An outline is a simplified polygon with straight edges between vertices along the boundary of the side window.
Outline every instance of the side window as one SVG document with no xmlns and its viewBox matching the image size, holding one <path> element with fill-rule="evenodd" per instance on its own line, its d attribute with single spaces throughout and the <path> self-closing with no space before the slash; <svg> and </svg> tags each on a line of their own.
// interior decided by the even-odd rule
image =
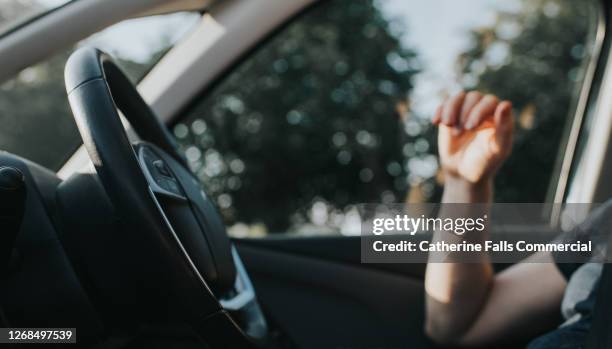
<svg viewBox="0 0 612 349">
<path fill-rule="evenodd" d="M 69 107 L 64 84 L 64 65 L 73 49 L 56 54 L 42 62 L 25 69 L 9 80 L 0 85 L 0 149 L 11 152 L 43 165 L 53 170 L 58 170 L 80 145 L 81 141 Z M 139 81 L 175 43 L 197 23 L 200 17 L 200 13 L 177 13 L 127 20 L 114 25 L 80 42 L 76 46 L 95 46 L 117 57 L 119 64 L 133 82 Z M 13 2 L 0 3 L 0 14 L 8 12 L 11 7 L 16 6 Z M 18 2 L 21 7 L 35 6 L 29 2 Z"/>
<path fill-rule="evenodd" d="M 513 101 L 516 118 L 515 150 L 496 182 L 496 200 L 502 202 L 545 202 L 548 189 L 555 186 L 556 159 L 563 151 L 565 128 L 572 119 L 576 100 L 594 44 L 593 33 L 597 24 L 596 1 L 549 0 L 500 2 L 491 0 L 460 2 L 449 0 L 420 1 L 412 0 L 349 1 L 328 1 L 309 11 L 285 28 L 220 82 L 212 91 L 196 102 L 183 121 L 174 126 L 173 130 L 193 168 L 216 200 L 233 236 L 262 236 L 275 233 L 314 234 L 358 234 L 361 227 L 357 203 L 434 202 L 439 200 L 443 182 L 436 154 L 436 131 L 429 122 L 435 108 L 445 97 L 459 89 L 479 89 Z"/>
</svg>

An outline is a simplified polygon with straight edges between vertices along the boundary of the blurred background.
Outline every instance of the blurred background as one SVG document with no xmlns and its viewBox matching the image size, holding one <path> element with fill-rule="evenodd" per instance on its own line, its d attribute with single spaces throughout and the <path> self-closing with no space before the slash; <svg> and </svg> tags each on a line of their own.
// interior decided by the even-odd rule
<svg viewBox="0 0 612 349">
<path fill-rule="evenodd" d="M 201 18 L 198 13 L 176 13 L 167 15 L 151 16 L 123 21 L 97 33 L 80 42 L 74 47 L 68 47 L 38 64 L 25 68 L 17 76 L 0 84 L 0 149 L 15 153 L 57 171 L 82 143 L 70 110 L 64 85 L 64 66 L 69 56 L 77 47 L 86 46 L 98 47 L 112 55 L 134 83 L 140 81 L 168 50 L 189 32 Z M 23 24 L 70 2 L 69 0 L 0 0 L 0 37 Z"/>
<path fill-rule="evenodd" d="M 516 133 L 513 154 L 498 174 L 495 193 L 497 202 L 549 202 L 551 183 L 556 183 L 558 157 L 562 154 L 568 125 L 573 118 L 577 96 L 594 46 L 594 33 L 598 22 L 597 1 L 547 0 L 473 0 L 466 2 L 447 0 L 364 0 L 354 1 L 323 1 L 279 31 L 192 103 L 172 129 L 191 166 L 221 210 L 231 235 L 257 237 L 278 233 L 299 234 L 360 234 L 359 203 L 439 202 L 443 180 L 436 155 L 436 130 L 428 123 L 437 105 L 446 97 L 462 89 L 477 89 L 513 101 Z M 65 161 L 56 149 L 75 149 L 80 144 L 63 89 L 63 65 L 72 48 L 36 66 L 28 68 L 0 87 L 0 149 L 14 150 L 55 170 Z M 83 41 L 80 45 L 95 45 L 116 56 L 134 82 L 138 82 L 163 54 L 197 22 L 198 15 L 184 13 L 125 21 Z M 33 15 L 63 1 L 21 0 L 0 3 L 0 29 L 13 24 L 11 11 L 30 11 Z M 25 151 L 19 128 L 34 124 L 42 131 Z"/>
<path fill-rule="evenodd" d="M 330 1 L 318 7 L 283 30 L 242 64 L 189 111 L 188 120 L 173 127 L 193 167 L 215 197 L 235 235 L 263 235 L 273 232 L 358 234 L 361 228 L 356 203 L 439 202 L 442 182 L 436 154 L 436 131 L 429 122 L 435 108 L 445 97 L 462 89 L 475 89 L 495 94 L 514 103 L 517 130 L 513 156 L 500 172 L 496 184 L 496 200 L 500 202 L 544 202 L 564 136 L 565 127 L 572 116 L 574 96 L 579 88 L 592 40 L 589 36 L 597 20 L 587 2 L 563 1 L 468 1 L 439 0 L 431 1 Z"/>
</svg>

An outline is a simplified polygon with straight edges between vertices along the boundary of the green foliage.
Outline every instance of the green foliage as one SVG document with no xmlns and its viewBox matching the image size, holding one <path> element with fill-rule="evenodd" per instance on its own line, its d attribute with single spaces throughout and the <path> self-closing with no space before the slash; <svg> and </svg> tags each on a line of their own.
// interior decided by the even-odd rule
<svg viewBox="0 0 612 349">
<path fill-rule="evenodd" d="M 592 48 L 583 44 L 594 42 L 588 38 L 594 28 L 594 2 L 565 0 L 554 1 L 542 0 L 524 0 L 521 13 L 500 13 L 495 26 L 472 32 L 474 46 L 462 56 L 459 61 L 468 80 L 476 79 L 476 84 L 466 84 L 472 88 L 495 94 L 512 102 L 517 115 L 513 154 L 499 173 L 496 184 L 496 200 L 500 202 L 545 202 L 558 154 L 563 154 L 564 130 L 573 118 L 574 105 L 580 85 L 575 83 L 582 81 L 587 60 Z M 500 51 L 507 49 L 507 55 L 501 64 L 492 64 L 486 56 L 496 49 Z M 518 29 L 518 35 L 507 37 Z"/>
<path fill-rule="evenodd" d="M 0 149 L 17 154 L 51 169 L 58 169 L 78 146 L 82 143 L 68 103 L 63 76 L 65 63 L 69 56 L 69 52 L 64 52 L 54 56 L 47 60 L 23 71 L 15 78 L 3 84 L 0 88 L 0 123 L 2 127 L 0 134 Z M 138 80 L 151 65 L 150 61 L 144 64 L 120 59 L 119 64 L 134 81 Z M 152 62 L 157 61 L 163 52 L 152 55 Z"/>
<path fill-rule="evenodd" d="M 25 69 L 15 78 L 3 84 L 0 90 L 0 123 L 2 127 L 0 134 L 0 149 L 15 153 L 49 168 L 56 169 L 66 160 L 64 155 L 75 149 L 81 143 L 67 100 L 66 92 L 63 81 L 63 68 L 68 55 L 64 53 L 55 56 L 41 64 Z"/>
<path fill-rule="evenodd" d="M 358 1 L 339 6 L 322 5 L 292 24 L 260 49 L 215 89 L 214 93 L 189 113 L 188 119 L 193 131 L 181 140 L 197 173 L 218 201 L 229 223 L 239 220 L 249 223 L 263 221 L 272 231 L 283 231 L 307 218 L 303 210 L 317 200 L 329 202 L 341 209 L 356 202 L 380 202 L 382 192 L 390 191 L 402 199 L 405 188 L 405 173 L 402 166 L 403 129 L 395 107 L 397 102 L 404 101 L 412 86 L 411 77 L 416 73 L 414 52 L 404 49 L 389 31 L 388 23 L 370 1 Z M 184 126 L 180 125 L 177 131 L 185 135 Z M 187 149 L 194 145 L 200 149 Z"/>
<path fill-rule="evenodd" d="M 404 33 L 396 29 L 402 25 L 382 16 L 377 1 L 324 2 L 284 29 L 249 57 L 213 89 L 204 100 L 198 101 L 174 130 L 194 169 L 220 207 L 228 224 L 262 222 L 270 231 L 298 230 L 312 220 L 308 210 L 318 205 L 329 214 L 328 221 L 343 220 L 356 202 L 401 202 L 408 196 L 411 201 L 437 201 L 440 191 L 437 174 L 435 128 L 429 126 L 426 118 L 415 117 L 410 108 L 409 96 L 413 88 L 412 80 L 422 65 L 415 51 L 405 46 Z M 500 12 L 493 26 L 471 30 L 472 46 L 456 59 L 465 87 L 493 93 L 513 101 L 517 116 L 514 153 L 500 172 L 496 185 L 497 202 L 543 202 L 565 137 L 564 132 L 574 108 L 576 89 L 584 74 L 584 65 L 592 51 L 590 34 L 593 28 L 593 1 L 579 2 L 568 0 L 523 0 L 521 12 Z M 16 153 L 56 170 L 81 142 L 68 106 L 63 83 L 63 69 L 68 53 L 62 53 L 27 69 L 0 87 L 0 148 Z M 136 82 L 172 43 L 168 43 L 145 64 L 122 60 L 121 65 Z"/>
<path fill-rule="evenodd" d="M 219 204 L 228 224 L 262 222 L 273 232 L 299 229 L 310 221 L 308 210 L 322 202 L 329 222 L 344 214 L 356 203 L 402 201 L 407 197 L 412 202 L 438 201 L 441 189 L 436 172 L 436 131 L 426 121 L 411 114 L 408 96 L 412 88 L 412 77 L 419 73 L 417 53 L 399 43 L 405 34 L 397 31 L 398 25 L 383 17 L 375 1 L 329 2 L 318 7 L 291 24 L 244 62 L 189 112 L 185 121 L 175 127 L 175 131 L 195 170 Z M 590 47 L 582 46 L 593 26 L 591 7 L 569 0 L 524 0 L 521 12 L 499 12 L 495 25 L 471 31 L 473 46 L 456 59 L 465 87 L 493 93 L 513 101 L 518 116 L 514 154 L 500 173 L 496 185 L 497 201 L 540 202 L 545 200 L 568 118 L 573 108 L 575 83 L 582 80 L 585 59 L 590 53 Z"/>
</svg>

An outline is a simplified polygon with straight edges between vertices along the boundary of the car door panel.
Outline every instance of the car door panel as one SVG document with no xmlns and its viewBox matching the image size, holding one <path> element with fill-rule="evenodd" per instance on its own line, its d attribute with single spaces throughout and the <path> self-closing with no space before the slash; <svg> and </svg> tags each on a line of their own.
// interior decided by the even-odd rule
<svg viewBox="0 0 612 349">
<path fill-rule="evenodd" d="M 337 238 L 240 240 L 236 245 L 252 278 L 261 303 L 273 322 L 279 327 L 301 348 L 428 348 L 433 346 L 423 333 L 424 294 L 422 278 L 424 267 L 418 264 L 406 265 L 413 273 L 400 273 L 384 268 L 378 268 L 363 264 L 350 262 L 355 256 L 350 256 L 350 251 L 357 251 L 356 257 L 359 261 L 359 249 L 349 248 L 360 240 L 346 237 Z M 338 258 L 325 252 L 338 251 Z M 302 253 L 290 253 L 291 249 L 302 250 Z M 311 253 L 304 253 L 307 246 Z"/>
</svg>

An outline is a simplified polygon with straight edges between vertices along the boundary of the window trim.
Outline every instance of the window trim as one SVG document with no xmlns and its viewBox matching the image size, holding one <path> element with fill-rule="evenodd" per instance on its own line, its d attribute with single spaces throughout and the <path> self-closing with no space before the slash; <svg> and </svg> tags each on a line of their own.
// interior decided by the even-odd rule
<svg viewBox="0 0 612 349">
<path fill-rule="evenodd" d="M 563 157 L 560 164 L 558 172 L 556 174 L 557 184 L 552 197 L 552 203 L 562 203 L 566 200 L 571 185 L 570 178 L 572 170 L 576 165 L 576 152 L 583 129 L 587 112 L 595 81 L 596 73 L 607 65 L 601 54 L 604 42 L 607 40 L 607 19 L 605 14 L 607 11 L 603 0 L 599 4 L 598 18 L 594 35 L 593 52 L 587 64 L 584 80 L 583 80 L 568 136 L 565 143 Z M 556 225 L 559 219 L 560 212 L 556 209 L 551 214 L 551 223 Z"/>
<path fill-rule="evenodd" d="M 297 6 L 297 11 L 291 13 L 285 18 L 281 20 L 279 24 L 254 41 L 243 45 L 242 51 L 234 57 L 231 60 L 226 66 L 214 73 L 214 76 L 207 81 L 204 81 L 188 100 L 170 113 L 162 113 L 167 127 L 171 128 L 181 121 L 187 111 L 194 107 L 201 99 L 212 92 L 225 78 L 236 70 L 247 60 L 286 28 L 316 7 L 321 6 L 326 3 L 334 0 L 300 0 Z M 216 24 L 220 12 L 218 8 L 213 7 L 203 15 L 203 21 L 208 14 Z M 143 85 L 147 85 L 149 77 L 143 80 Z M 143 86 L 146 93 L 147 91 L 147 86 Z M 209 49 L 215 50 L 215 47 L 210 47 Z M 220 38 L 223 40 L 228 40 L 228 38 Z M 268 5 L 273 5 L 267 0 Z M 152 109 L 156 110 L 155 105 Z M 162 61 L 159 63 L 167 63 Z"/>
<path fill-rule="evenodd" d="M 609 152 L 612 142 L 612 126 L 610 97 L 612 93 L 612 54 L 610 50 L 612 43 L 610 36 L 607 32 L 603 41 L 604 51 L 601 55 L 597 71 L 594 78 L 596 88 L 592 93 L 588 108 L 593 111 L 585 116 L 585 123 L 590 122 L 590 129 L 583 129 L 578 142 L 578 151 L 582 154 L 589 154 L 589 156 L 583 156 L 576 161 L 570 172 L 569 181 L 569 190 L 565 199 L 569 202 L 602 202 L 610 198 L 612 191 L 607 179 L 603 177 L 612 170 L 612 156 Z M 612 13 L 612 4 L 608 6 L 609 2 L 603 1 L 606 21 Z"/>
</svg>

